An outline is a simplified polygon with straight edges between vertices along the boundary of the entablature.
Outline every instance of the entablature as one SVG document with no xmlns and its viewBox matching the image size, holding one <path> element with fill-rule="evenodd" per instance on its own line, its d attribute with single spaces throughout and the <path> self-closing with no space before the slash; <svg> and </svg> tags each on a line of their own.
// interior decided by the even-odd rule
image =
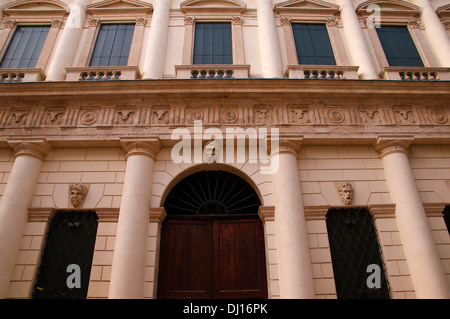
<svg viewBox="0 0 450 319">
<path fill-rule="evenodd" d="M 376 136 L 390 134 L 407 134 L 415 137 L 415 143 L 449 143 L 450 136 L 449 82 L 361 81 L 357 80 L 321 81 L 319 86 L 317 80 L 255 79 L 213 80 L 215 81 L 177 80 L 145 81 L 110 81 L 98 82 L 6 83 L 0 84 L 0 128 L 3 138 L 34 136 L 43 136 L 55 145 L 115 145 L 120 137 L 157 135 L 161 138 L 163 145 L 173 143 L 171 135 L 175 128 L 186 128 L 192 132 L 197 121 L 201 121 L 202 129 L 213 128 L 225 132 L 227 128 L 242 129 L 278 129 L 281 134 L 299 134 L 304 136 L 304 144 L 338 143 L 371 145 Z"/>
</svg>

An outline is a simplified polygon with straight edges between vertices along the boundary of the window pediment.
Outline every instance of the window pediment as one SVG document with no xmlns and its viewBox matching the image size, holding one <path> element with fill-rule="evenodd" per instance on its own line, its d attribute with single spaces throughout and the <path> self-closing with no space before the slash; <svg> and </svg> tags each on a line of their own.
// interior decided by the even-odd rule
<svg viewBox="0 0 450 319">
<path fill-rule="evenodd" d="M 17 0 L 19 1 L 14 1 L 6 5 L 2 8 L 6 16 L 20 17 L 23 16 L 62 16 L 68 13 L 68 6 L 63 2 L 56 0 L 37 1 L 23 0 Z"/>
<path fill-rule="evenodd" d="M 136 0 L 106 0 L 98 2 L 86 6 L 88 14 L 133 14 L 131 13 L 140 14 L 147 14 L 153 10 L 152 4 Z"/>
<path fill-rule="evenodd" d="M 239 0 L 188 0 L 181 3 L 180 6 L 181 10 L 186 13 L 196 13 L 213 12 L 230 13 L 234 13 L 238 14 L 244 12 L 247 7 L 245 3 Z"/>
<path fill-rule="evenodd" d="M 390 1 L 382 0 L 372 0 L 361 3 L 356 9 L 356 13 L 360 16 L 365 17 L 369 16 L 373 14 L 373 10 L 367 10 L 369 6 L 374 4 L 379 6 L 381 10 L 381 17 L 398 18 L 414 18 L 418 16 L 420 12 L 420 7 L 417 6 L 402 0 L 388 0 Z"/>
<path fill-rule="evenodd" d="M 282 2 L 275 5 L 274 8 L 277 13 L 286 14 L 299 14 L 322 15 L 333 15 L 339 13 L 339 6 L 325 1 L 317 0 L 287 0 L 289 1 Z"/>
<path fill-rule="evenodd" d="M 436 14 L 442 19 L 450 19 L 450 4 L 439 7 L 436 11 Z"/>
</svg>

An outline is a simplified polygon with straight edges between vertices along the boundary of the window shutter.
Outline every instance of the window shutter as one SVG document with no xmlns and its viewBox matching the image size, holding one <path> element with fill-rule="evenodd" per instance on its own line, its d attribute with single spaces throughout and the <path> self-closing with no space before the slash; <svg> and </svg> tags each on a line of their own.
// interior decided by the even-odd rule
<svg viewBox="0 0 450 319">
<path fill-rule="evenodd" d="M 0 68 L 34 68 L 36 65 L 50 28 L 49 26 L 19 26 L 15 32 L 1 63 Z"/>
<path fill-rule="evenodd" d="M 196 23 L 195 30 L 193 64 L 232 64 L 232 48 L 231 25 L 230 23 Z"/>
<path fill-rule="evenodd" d="M 134 31 L 134 24 L 107 24 L 105 25 L 101 25 L 93 52 L 91 60 L 90 66 L 120 66 L 127 65 Z"/>
<path fill-rule="evenodd" d="M 422 67 L 424 66 L 416 47 L 406 26 L 383 26 L 376 29 L 381 43 L 387 59 L 390 66 L 413 66 Z"/>
<path fill-rule="evenodd" d="M 327 30 L 325 24 L 308 24 L 294 23 L 292 26 L 299 64 L 326 65 L 336 65 L 336 63 Z"/>
</svg>

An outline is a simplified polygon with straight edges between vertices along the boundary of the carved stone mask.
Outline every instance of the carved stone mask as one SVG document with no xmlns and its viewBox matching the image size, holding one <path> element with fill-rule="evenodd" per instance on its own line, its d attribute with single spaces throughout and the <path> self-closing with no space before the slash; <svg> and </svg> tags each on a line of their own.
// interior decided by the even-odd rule
<svg viewBox="0 0 450 319">
<path fill-rule="evenodd" d="M 88 191 L 88 187 L 86 185 L 82 184 L 72 184 L 74 185 L 70 185 L 70 198 L 72 205 L 76 208 L 80 206 L 81 206 L 85 199 Z"/>
<path fill-rule="evenodd" d="M 221 144 L 215 141 L 209 141 L 204 147 L 203 156 L 206 163 L 212 163 L 217 160 L 216 155 L 219 155 L 220 153 L 219 149 L 220 145 Z"/>
<path fill-rule="evenodd" d="M 351 183 L 345 182 L 339 186 L 338 190 L 341 198 L 341 202 L 345 205 L 351 205 L 353 201 L 354 193 Z"/>
</svg>

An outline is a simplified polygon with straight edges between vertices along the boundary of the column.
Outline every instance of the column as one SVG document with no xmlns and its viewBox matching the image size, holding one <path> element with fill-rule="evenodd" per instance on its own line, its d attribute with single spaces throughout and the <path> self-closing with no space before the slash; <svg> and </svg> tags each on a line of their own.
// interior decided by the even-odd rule
<svg viewBox="0 0 450 319">
<path fill-rule="evenodd" d="M 353 61 L 353 64 L 359 66 L 358 73 L 361 79 L 377 79 L 379 78 L 376 66 L 372 58 L 371 54 L 358 18 L 351 0 L 339 0 L 341 17 L 343 28 Z"/>
<path fill-rule="evenodd" d="M 293 140 L 286 140 L 280 139 L 278 150 L 274 150 L 271 160 L 276 161 L 274 164 L 278 166 L 278 171 L 272 175 L 272 179 L 275 202 L 275 221 L 277 232 L 277 237 L 280 293 L 280 297 L 284 299 L 291 298 L 315 298 L 315 293 L 313 279 L 311 262 L 304 210 L 301 191 L 297 158 L 297 154 L 299 150 L 301 139 Z"/>
<path fill-rule="evenodd" d="M 117 229 L 112 265 L 109 298 L 126 299 L 144 298 L 145 269 L 145 259 L 147 236 L 149 224 L 149 212 L 154 161 L 160 149 L 160 142 L 158 138 L 149 138 L 147 139 L 121 139 L 126 154 L 127 162 Z"/>
<path fill-rule="evenodd" d="M 10 281 L 12 277 L 16 261 L 20 248 L 27 221 L 28 212 L 28 208 L 31 204 L 44 158 L 47 155 L 51 148 L 45 139 L 35 139 L 33 140 L 9 141 L 10 146 L 13 147 L 15 154 L 15 161 L 9 177 L 7 185 L 0 204 L 0 298 L 5 298 L 7 294 Z"/>
<path fill-rule="evenodd" d="M 433 48 L 440 62 L 440 66 L 445 67 L 450 67 L 450 40 L 446 31 L 438 16 L 436 15 L 435 11 L 428 0 L 413 0 L 417 5 L 421 7 L 421 13 L 420 17 L 426 32 Z"/>
<path fill-rule="evenodd" d="M 257 10 L 258 30 L 259 46 L 262 72 L 263 78 L 283 78 L 283 74 L 279 44 L 273 10 L 271 0 L 257 0 Z"/>
<path fill-rule="evenodd" d="M 168 33 L 170 10 L 171 0 L 156 0 L 152 17 L 150 32 L 147 44 L 146 52 L 142 74 L 142 79 L 159 79 L 163 77 Z"/>
<path fill-rule="evenodd" d="M 83 27 L 86 15 L 85 0 L 76 0 L 70 7 L 70 13 L 68 17 L 60 39 L 57 45 L 47 73 L 46 81 L 64 81 L 66 77 L 65 67 L 71 67 L 77 47 L 81 44 L 79 42 Z"/>
<path fill-rule="evenodd" d="M 427 219 L 424 209 L 412 172 L 407 155 L 407 148 L 413 142 L 413 137 L 378 137 L 375 146 L 380 155 L 389 192 L 392 200 L 395 205 L 395 215 L 408 266 L 417 298 L 450 298 L 450 286 L 446 277 Z"/>
</svg>

